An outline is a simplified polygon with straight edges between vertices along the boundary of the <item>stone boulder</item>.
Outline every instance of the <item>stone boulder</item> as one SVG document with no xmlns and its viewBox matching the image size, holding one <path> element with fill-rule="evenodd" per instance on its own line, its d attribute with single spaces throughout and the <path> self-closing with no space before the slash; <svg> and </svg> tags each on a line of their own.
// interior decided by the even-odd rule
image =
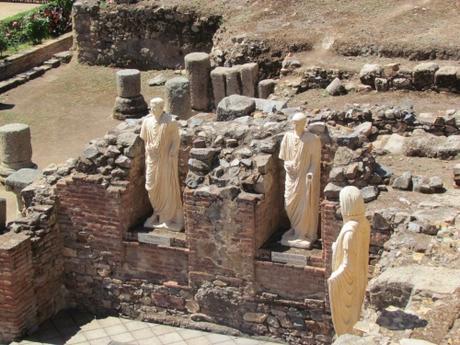
<svg viewBox="0 0 460 345">
<path fill-rule="evenodd" d="M 413 292 L 416 291 L 434 294 L 453 294 L 456 290 L 460 288 L 460 270 L 441 267 L 434 267 L 418 265 L 409 265 L 407 266 L 395 267 L 389 268 L 370 282 L 368 290 L 371 304 L 378 309 L 381 310 L 391 305 L 403 308 L 407 305 Z"/>
<path fill-rule="evenodd" d="M 445 66 L 440 68 L 436 72 L 434 78 L 434 82 L 437 88 L 443 90 L 453 90 L 457 88 L 457 75 L 460 75 L 460 68 L 453 66 Z"/>
<path fill-rule="evenodd" d="M 411 137 L 407 139 L 405 147 L 405 154 L 408 156 L 413 156 L 435 158 L 443 158 L 455 157 L 460 151 L 460 135 L 452 135 L 448 137 L 442 136 L 438 136 L 428 133 L 423 130 L 417 129 L 413 133 Z"/>
<path fill-rule="evenodd" d="M 375 87 L 375 79 L 379 77 L 382 77 L 383 73 L 383 69 L 380 65 L 376 64 L 365 64 L 362 68 L 359 74 L 360 79 L 362 84 L 368 85 L 372 87 Z"/>
<path fill-rule="evenodd" d="M 413 77 L 414 87 L 418 90 L 422 90 L 431 88 L 434 84 L 435 74 L 439 67 L 436 63 L 430 62 L 422 63 L 416 66 L 413 71 Z"/>
<path fill-rule="evenodd" d="M 226 97 L 220 101 L 217 107 L 217 121 L 227 121 L 232 120 L 239 117 L 248 116 L 254 112 L 256 108 L 256 103 L 254 99 L 247 97 L 239 95 L 232 95 L 227 97 Z"/>
</svg>

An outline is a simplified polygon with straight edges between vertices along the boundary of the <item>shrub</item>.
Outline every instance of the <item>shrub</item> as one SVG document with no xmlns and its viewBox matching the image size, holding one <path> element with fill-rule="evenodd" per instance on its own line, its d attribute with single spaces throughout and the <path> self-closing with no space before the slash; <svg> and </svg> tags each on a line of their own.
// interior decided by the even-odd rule
<svg viewBox="0 0 460 345">
<path fill-rule="evenodd" d="M 71 30 L 71 13 L 72 5 L 74 0 L 53 0 L 48 3 L 32 10 L 10 17 L 0 21 L 0 34 L 2 34 L 0 38 L 0 52 L 4 51 L 9 48 L 14 48 L 21 44 L 30 42 L 34 44 L 38 44 L 44 39 L 50 36 L 58 36 Z"/>
<path fill-rule="evenodd" d="M 6 33 L 2 31 L 0 31 L 0 57 L 4 56 L 3 55 L 3 53 L 8 47 L 8 41 L 6 37 Z"/>
<path fill-rule="evenodd" d="M 42 17 L 38 15 L 33 14 L 29 18 L 25 18 L 24 33 L 33 44 L 40 44 L 43 39 L 47 37 L 49 33 L 48 26 L 48 19 Z"/>
</svg>

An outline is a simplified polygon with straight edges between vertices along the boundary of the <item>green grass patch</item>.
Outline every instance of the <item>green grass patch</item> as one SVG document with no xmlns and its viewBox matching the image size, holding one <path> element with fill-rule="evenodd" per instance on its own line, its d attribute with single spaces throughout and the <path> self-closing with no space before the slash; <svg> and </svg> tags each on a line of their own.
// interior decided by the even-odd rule
<svg viewBox="0 0 460 345">
<path fill-rule="evenodd" d="M 45 39 L 52 37 L 56 37 L 71 30 L 71 13 L 72 5 L 74 0 L 53 0 L 48 3 L 35 8 L 4 19 L 0 21 L 0 56 L 13 54 L 32 45 L 39 44 Z"/>
</svg>

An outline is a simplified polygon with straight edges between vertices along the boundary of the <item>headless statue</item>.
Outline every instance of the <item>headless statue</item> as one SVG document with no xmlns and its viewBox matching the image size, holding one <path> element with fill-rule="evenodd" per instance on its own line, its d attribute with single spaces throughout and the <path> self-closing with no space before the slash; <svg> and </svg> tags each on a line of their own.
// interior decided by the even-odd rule
<svg viewBox="0 0 460 345">
<path fill-rule="evenodd" d="M 344 223 L 339 235 L 332 247 L 333 251 L 332 262 L 332 273 L 328 281 L 330 303 L 333 323 L 337 336 L 351 332 L 355 324 L 359 319 L 361 309 L 364 298 L 368 280 L 368 266 L 370 235 L 370 226 L 365 216 L 365 208 L 363 198 L 358 188 L 351 186 L 346 186 L 340 193 L 340 205 Z"/>
<path fill-rule="evenodd" d="M 281 244 L 292 247 L 305 248 L 309 249 L 317 239 L 320 191 L 320 176 L 321 142 L 318 136 L 305 130 L 306 121 L 306 115 L 302 113 L 295 113 L 292 119 L 294 126 L 294 131 L 286 133 L 281 144 L 279 158 L 284 160 L 284 167 L 286 172 L 284 197 L 286 211 L 291 224 L 291 229 L 282 236 Z"/>
<path fill-rule="evenodd" d="M 161 228 L 176 231 L 182 231 L 184 222 L 178 171 L 178 156 L 180 144 L 180 139 L 179 128 L 177 123 L 170 114 L 164 112 L 164 101 L 160 98 L 153 98 L 150 103 L 150 113 L 143 121 L 140 136 L 145 141 L 145 152 L 146 180 L 145 187 L 148 192 L 149 198 L 154 211 L 153 215 L 145 222 L 144 226 L 150 228 Z"/>
</svg>

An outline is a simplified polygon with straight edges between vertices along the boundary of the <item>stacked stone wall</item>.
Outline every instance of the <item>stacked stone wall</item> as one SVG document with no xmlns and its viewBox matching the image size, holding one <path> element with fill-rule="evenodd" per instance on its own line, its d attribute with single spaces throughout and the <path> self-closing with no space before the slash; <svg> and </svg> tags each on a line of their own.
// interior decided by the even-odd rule
<svg viewBox="0 0 460 345">
<path fill-rule="evenodd" d="M 109 4 L 104 7 L 100 5 L 95 1 L 83 2 L 78 1 L 74 5 L 73 26 L 78 60 L 83 63 L 124 67 L 132 67 L 140 69 L 165 68 L 175 68 L 183 63 L 183 59 L 186 54 L 196 51 L 210 51 L 212 46 L 212 38 L 220 24 L 220 17 L 216 16 L 205 17 L 192 11 L 183 13 L 174 8 L 166 8 L 151 4 L 138 4 L 134 5 L 120 4 Z"/>
</svg>

